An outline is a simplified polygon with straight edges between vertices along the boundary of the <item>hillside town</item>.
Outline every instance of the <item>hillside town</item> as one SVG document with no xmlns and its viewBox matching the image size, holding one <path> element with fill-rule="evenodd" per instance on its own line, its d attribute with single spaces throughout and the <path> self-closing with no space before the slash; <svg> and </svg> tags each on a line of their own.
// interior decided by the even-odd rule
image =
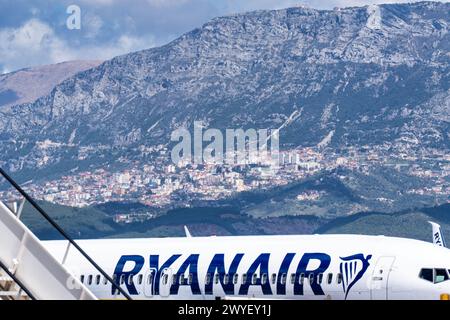
<svg viewBox="0 0 450 320">
<path fill-rule="evenodd" d="M 351 148 L 343 150 L 322 150 L 318 148 L 304 148 L 280 152 L 277 159 L 278 167 L 270 160 L 259 158 L 245 165 L 213 164 L 171 164 L 167 150 L 162 148 L 151 163 L 145 164 L 125 160 L 127 169 L 112 172 L 104 169 L 85 171 L 63 176 L 59 179 L 37 183 L 32 182 L 25 185 L 25 190 L 37 199 L 68 206 L 81 207 L 109 202 L 133 201 L 157 208 L 173 208 L 189 206 L 193 201 L 213 201 L 227 198 L 240 192 L 273 188 L 304 179 L 320 172 L 343 168 L 367 174 L 375 167 L 388 167 L 404 174 L 432 182 L 419 188 L 412 188 L 405 192 L 413 194 L 430 195 L 445 199 L 450 197 L 450 155 L 440 150 L 427 150 L 427 154 L 416 154 L 406 147 L 400 147 L 393 153 L 390 147 L 386 146 Z M 322 195 L 316 191 L 297 195 L 297 201 L 315 201 Z M 13 193 L 7 190 L 0 193 L 0 198 L 10 200 L 17 196 Z"/>
</svg>

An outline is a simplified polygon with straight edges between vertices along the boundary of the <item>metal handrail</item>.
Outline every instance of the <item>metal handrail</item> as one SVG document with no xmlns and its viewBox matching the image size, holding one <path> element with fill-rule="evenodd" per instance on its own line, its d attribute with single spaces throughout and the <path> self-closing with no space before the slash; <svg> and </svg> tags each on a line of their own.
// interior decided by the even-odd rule
<svg viewBox="0 0 450 320">
<path fill-rule="evenodd" d="M 33 200 L 2 168 L 0 168 L 0 174 L 21 194 L 41 215 L 72 245 L 93 265 L 96 270 L 100 272 L 113 286 L 116 289 L 128 300 L 133 300 L 124 290 L 85 252 L 73 239 Z"/>
</svg>

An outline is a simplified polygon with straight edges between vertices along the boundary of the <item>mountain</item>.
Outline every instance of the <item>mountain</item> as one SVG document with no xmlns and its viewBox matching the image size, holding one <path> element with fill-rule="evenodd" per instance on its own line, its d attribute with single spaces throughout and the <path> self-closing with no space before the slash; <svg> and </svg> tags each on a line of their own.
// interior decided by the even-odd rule
<svg viewBox="0 0 450 320">
<path fill-rule="evenodd" d="M 259 198 L 255 195 L 249 196 L 238 195 L 236 199 L 231 199 L 230 203 L 240 203 L 242 212 L 257 218 L 276 217 L 288 215 L 299 216 L 315 216 L 327 219 L 333 219 L 337 217 L 343 217 L 362 212 L 376 212 L 393 213 L 412 208 L 419 208 L 435 203 L 436 197 L 428 195 L 413 195 L 404 191 L 411 188 L 420 188 L 431 184 L 425 179 L 421 179 L 400 173 L 394 169 L 380 168 L 374 168 L 368 175 L 355 171 L 340 168 L 336 170 L 321 172 L 306 179 L 293 182 L 281 187 L 277 187 L 270 191 L 264 190 Z M 321 195 L 316 199 L 299 201 L 298 194 L 315 193 Z"/>
<path fill-rule="evenodd" d="M 126 166 L 132 162 L 148 163 L 145 150 L 160 145 L 170 147 L 170 132 L 181 127 L 191 128 L 194 121 L 203 121 L 205 126 L 213 128 L 280 128 L 281 148 L 286 149 L 319 146 L 336 150 L 348 147 L 372 149 L 378 146 L 390 154 L 401 152 L 412 155 L 428 156 L 432 149 L 448 155 L 450 143 L 450 3 L 422 2 L 410 4 L 391 4 L 330 10 L 297 8 L 269 11 L 258 11 L 216 18 L 164 46 L 119 56 L 88 70 L 76 74 L 59 84 L 47 95 L 31 103 L 0 107 L 0 164 L 21 180 L 55 177 L 86 169 L 105 168 L 113 171 L 115 166 Z"/>
<path fill-rule="evenodd" d="M 3 107 L 17 105 L 27 103 L 31 103 L 35 101 L 39 98 L 50 94 L 52 89 L 63 81 L 79 72 L 98 66 L 102 61 L 69 61 L 55 64 L 22 69 L 11 73 L 0 75 L 0 109 Z"/>
</svg>

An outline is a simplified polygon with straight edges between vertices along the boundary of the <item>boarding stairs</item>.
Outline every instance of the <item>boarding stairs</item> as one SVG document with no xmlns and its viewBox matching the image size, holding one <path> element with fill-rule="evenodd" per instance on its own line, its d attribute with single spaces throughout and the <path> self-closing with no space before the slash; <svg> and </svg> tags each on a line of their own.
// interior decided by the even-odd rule
<svg viewBox="0 0 450 320">
<path fill-rule="evenodd" d="M 26 293 L 8 274 L 5 270 L 0 267 L 0 300 L 29 300 L 30 298 Z M 18 212 L 17 207 L 14 203 L 14 205 L 10 206 L 11 211 L 15 210 L 16 216 Z"/>
<path fill-rule="evenodd" d="M 20 286 L 15 283 L 13 279 L 6 274 L 3 270 L 0 270 L 0 300 L 29 300 L 30 298 L 20 287 Z"/>
<path fill-rule="evenodd" d="M 67 241 L 66 258 L 70 250 L 76 250 L 86 258 L 86 262 L 92 265 L 126 298 L 130 299 L 129 295 L 102 269 L 87 254 L 19 185 L 0 168 L 0 178 L 2 175 L 23 198 L 20 203 L 14 202 L 8 205 L 0 200 L 0 300 L 24 300 L 29 299 L 36 300 L 94 300 L 98 298 L 85 286 L 64 265 L 64 261 L 59 261 L 46 249 L 42 243 L 20 219 L 26 200 L 30 203 Z"/>
</svg>

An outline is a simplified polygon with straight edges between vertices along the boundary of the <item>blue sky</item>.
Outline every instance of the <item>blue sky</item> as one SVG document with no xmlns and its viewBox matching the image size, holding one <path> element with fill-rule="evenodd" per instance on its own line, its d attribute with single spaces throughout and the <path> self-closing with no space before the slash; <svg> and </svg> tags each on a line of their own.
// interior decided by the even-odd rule
<svg viewBox="0 0 450 320">
<path fill-rule="evenodd" d="M 279 9 L 303 4 L 314 8 L 329 9 L 336 7 L 356 6 L 376 3 L 399 2 L 412 2 L 400 0 L 303 0 L 299 1 L 285 0 L 77 0 L 0 0 L 0 74 L 31 66 L 56 63 L 71 60 L 105 60 L 117 55 L 161 45 L 196 27 L 200 26 L 212 18 L 232 13 L 261 9 Z M 77 4 L 81 10 L 81 30 L 69 30 L 66 25 L 66 21 L 69 16 L 66 12 L 68 5 Z"/>
</svg>

